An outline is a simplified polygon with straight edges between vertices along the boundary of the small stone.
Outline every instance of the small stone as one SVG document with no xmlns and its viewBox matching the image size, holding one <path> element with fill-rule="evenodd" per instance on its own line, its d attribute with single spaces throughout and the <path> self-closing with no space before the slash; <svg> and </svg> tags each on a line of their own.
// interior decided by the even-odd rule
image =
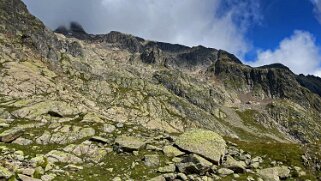
<svg viewBox="0 0 321 181">
<path fill-rule="evenodd" d="M 177 167 L 173 164 L 169 164 L 169 165 L 162 167 L 158 168 L 158 172 L 163 173 L 168 173 L 175 172 L 176 168 Z"/>
<path fill-rule="evenodd" d="M 294 168 L 295 172 L 299 178 L 300 177 L 307 175 L 306 174 L 306 172 L 301 169 L 301 167 L 296 166 L 292 167 Z"/>
<path fill-rule="evenodd" d="M 31 163 L 33 167 L 37 167 L 39 165 L 43 165 L 45 162 L 44 156 L 43 155 L 39 155 L 35 157 L 30 160 Z"/>
<path fill-rule="evenodd" d="M 165 181 L 167 180 L 163 177 L 165 176 L 160 175 L 160 176 L 155 177 L 148 180 L 149 181 Z"/>
<path fill-rule="evenodd" d="M 116 126 L 118 128 L 123 128 L 124 126 L 124 124 L 122 123 L 117 123 Z"/>
<path fill-rule="evenodd" d="M 0 178 L 3 178 L 8 179 L 13 175 L 8 169 L 1 166 L 0 167 Z"/>
<path fill-rule="evenodd" d="M 228 155 L 226 158 L 226 160 L 224 164 L 225 167 L 232 170 L 236 173 L 244 173 L 246 165 L 246 163 L 242 161 L 238 161 L 233 158 L 233 157 Z"/>
<path fill-rule="evenodd" d="M 148 150 L 156 151 L 160 151 L 163 149 L 156 146 L 148 144 L 146 146 L 147 151 Z"/>
<path fill-rule="evenodd" d="M 119 177 L 115 177 L 115 179 L 114 177 L 112 181 L 121 181 L 123 180 Z"/>
<path fill-rule="evenodd" d="M 234 179 L 235 178 L 239 178 L 241 176 L 238 174 L 233 174 Z"/>
<path fill-rule="evenodd" d="M 174 157 L 172 160 L 172 162 L 177 163 L 178 163 L 182 162 L 183 158 L 178 157 Z"/>
<path fill-rule="evenodd" d="M 83 167 L 81 166 L 76 165 L 72 164 L 68 165 L 63 168 L 71 169 L 70 170 L 74 171 L 83 170 Z"/>
<path fill-rule="evenodd" d="M 139 151 L 133 151 L 133 155 L 138 156 L 139 155 Z"/>
<path fill-rule="evenodd" d="M 253 162 L 255 163 L 251 163 L 250 167 L 252 168 L 256 168 L 254 169 L 259 168 L 259 162 Z"/>
<path fill-rule="evenodd" d="M 47 174 L 49 175 L 45 175 L 41 176 L 41 180 L 44 181 L 51 181 L 55 179 L 56 175 L 54 174 Z"/>
<path fill-rule="evenodd" d="M 21 172 L 23 174 L 28 176 L 32 176 L 35 172 L 35 169 L 31 168 L 24 168 L 26 169 L 22 169 Z"/>
<path fill-rule="evenodd" d="M 42 175 L 46 172 L 45 171 L 41 166 L 39 166 L 35 168 L 35 173 L 38 174 Z"/>
<path fill-rule="evenodd" d="M 111 133 L 115 131 L 116 129 L 116 127 L 114 125 L 110 124 L 104 124 L 103 127 L 103 131 L 107 133 Z"/>
<path fill-rule="evenodd" d="M 107 168 L 106 170 L 112 173 L 114 169 L 115 168 Z"/>
<path fill-rule="evenodd" d="M 249 176 L 247 177 L 247 181 L 255 181 L 255 179 L 253 177 Z"/>
<path fill-rule="evenodd" d="M 18 174 L 18 177 L 23 181 L 42 181 L 42 180 L 30 177 L 22 174 Z"/>
<path fill-rule="evenodd" d="M 164 146 L 163 149 L 164 154 L 169 157 L 174 157 L 183 155 L 186 154 L 173 146 Z"/>
<path fill-rule="evenodd" d="M 234 173 L 234 171 L 226 168 L 220 168 L 217 172 L 219 173 L 217 174 L 224 175 L 229 175 Z"/>
<path fill-rule="evenodd" d="M 179 173 L 178 172 L 177 177 L 184 181 L 187 181 L 188 179 L 188 177 L 183 173 Z"/>
<path fill-rule="evenodd" d="M 145 155 L 144 158 L 144 164 L 148 167 L 155 167 L 159 165 L 160 163 L 159 156 L 157 155 Z"/>
</svg>

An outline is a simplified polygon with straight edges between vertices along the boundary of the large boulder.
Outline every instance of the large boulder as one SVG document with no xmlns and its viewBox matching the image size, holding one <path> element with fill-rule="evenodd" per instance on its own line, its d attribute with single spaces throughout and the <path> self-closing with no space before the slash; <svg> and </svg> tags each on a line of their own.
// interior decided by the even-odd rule
<svg viewBox="0 0 321 181">
<path fill-rule="evenodd" d="M 179 148 L 188 152 L 195 153 L 200 155 L 210 160 L 215 163 L 219 164 L 221 160 L 225 153 L 226 145 L 226 143 L 222 137 L 216 133 L 212 131 L 206 130 L 197 129 L 193 129 L 193 130 L 188 131 L 179 136 L 176 140 L 175 143 Z"/>
<path fill-rule="evenodd" d="M 291 176 L 290 171 L 287 166 L 277 166 L 279 167 L 265 168 L 267 169 L 258 170 L 257 173 L 259 176 L 263 178 L 263 180 L 268 181 L 279 181 L 281 179 L 285 179 Z"/>
</svg>

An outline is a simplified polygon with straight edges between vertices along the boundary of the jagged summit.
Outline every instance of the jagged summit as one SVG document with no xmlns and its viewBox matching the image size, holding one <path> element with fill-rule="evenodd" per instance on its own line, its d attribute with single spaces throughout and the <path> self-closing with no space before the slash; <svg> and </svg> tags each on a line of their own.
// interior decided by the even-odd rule
<svg viewBox="0 0 321 181">
<path fill-rule="evenodd" d="M 90 37 L 89 35 L 84 29 L 81 24 L 80 24 L 76 22 L 71 22 L 69 26 L 70 27 L 63 26 L 63 25 L 58 27 L 54 32 L 58 33 L 63 34 L 66 36 L 74 37 L 80 39 L 88 39 Z"/>
<path fill-rule="evenodd" d="M 273 63 L 275 64 L 266 65 L 258 67 L 259 68 L 273 68 L 282 69 L 292 72 L 288 67 L 280 63 Z"/>
</svg>

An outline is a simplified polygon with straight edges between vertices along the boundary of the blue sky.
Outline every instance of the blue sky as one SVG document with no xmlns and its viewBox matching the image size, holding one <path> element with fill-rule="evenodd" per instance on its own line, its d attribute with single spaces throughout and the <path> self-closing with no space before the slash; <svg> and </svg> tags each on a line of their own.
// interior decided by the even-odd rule
<svg viewBox="0 0 321 181">
<path fill-rule="evenodd" d="M 49 27 L 53 29 L 60 25 L 67 25 L 71 21 L 78 21 L 90 33 L 107 33 L 113 30 L 131 34 L 152 40 L 183 44 L 191 46 L 202 45 L 219 49 L 223 49 L 235 54 L 245 63 L 254 66 L 275 63 L 283 63 L 296 73 L 310 74 L 321 76 L 321 0 L 195 0 L 134 0 L 97 0 L 93 1 L 83 0 L 23 0 L 27 5 L 29 10 L 40 19 Z"/>
<path fill-rule="evenodd" d="M 281 41 L 286 37 L 292 36 L 294 30 L 302 30 L 307 31 L 313 34 L 316 38 L 316 42 L 320 47 L 321 43 L 321 26 L 316 17 L 314 10 L 314 5 L 308 0 L 260 0 L 261 6 L 259 11 L 262 13 L 262 20 L 250 28 L 246 36 L 251 40 L 256 48 L 269 49 L 277 47 L 280 41 Z M 251 50 L 254 51 L 247 54 L 246 59 L 255 59 L 255 49 Z"/>
</svg>

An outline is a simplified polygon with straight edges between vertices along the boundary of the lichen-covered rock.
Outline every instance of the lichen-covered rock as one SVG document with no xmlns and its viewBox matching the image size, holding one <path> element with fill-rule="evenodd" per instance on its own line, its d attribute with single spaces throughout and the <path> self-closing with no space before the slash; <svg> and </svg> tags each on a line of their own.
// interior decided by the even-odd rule
<svg viewBox="0 0 321 181">
<path fill-rule="evenodd" d="M 115 131 L 116 129 L 116 127 L 114 125 L 110 124 L 104 124 L 103 127 L 103 131 L 107 133 L 111 133 Z"/>
<path fill-rule="evenodd" d="M 29 145 L 33 143 L 33 141 L 32 140 L 20 137 L 18 138 L 11 143 L 14 143 L 20 145 Z"/>
<path fill-rule="evenodd" d="M 160 164 L 160 160 L 158 155 L 145 155 L 144 158 L 144 164 L 148 167 L 155 167 L 159 165 Z"/>
<path fill-rule="evenodd" d="M 82 159 L 72 154 L 61 151 L 55 150 L 50 151 L 47 155 L 46 153 L 46 156 L 48 160 L 49 161 L 55 163 L 55 162 L 70 163 L 76 164 L 78 163 L 82 163 Z"/>
<path fill-rule="evenodd" d="M 121 151 L 130 152 L 138 150 L 142 148 L 146 143 L 143 139 L 131 136 L 121 135 L 122 136 L 118 136 L 115 141 L 115 144 L 117 151 Z"/>
<path fill-rule="evenodd" d="M 163 173 L 170 173 L 175 172 L 176 168 L 177 167 L 173 164 L 170 164 L 163 167 L 159 167 L 158 169 L 158 172 Z"/>
<path fill-rule="evenodd" d="M 0 134 L 0 141 L 3 142 L 7 143 L 10 142 L 14 141 L 16 139 L 23 134 L 24 129 L 18 127 L 14 127 L 10 129 L 5 131 Z"/>
<path fill-rule="evenodd" d="M 1 178 L 8 179 L 13 175 L 13 173 L 11 173 L 8 169 L 1 166 L 0 167 L 0 180 Z"/>
<path fill-rule="evenodd" d="M 195 153 L 200 155 L 216 163 L 220 163 L 221 160 L 225 153 L 226 144 L 224 140 L 221 136 L 214 132 L 207 130 L 195 129 L 186 132 L 181 135 L 176 139 L 175 144 L 180 148 L 189 152 Z"/>
</svg>

